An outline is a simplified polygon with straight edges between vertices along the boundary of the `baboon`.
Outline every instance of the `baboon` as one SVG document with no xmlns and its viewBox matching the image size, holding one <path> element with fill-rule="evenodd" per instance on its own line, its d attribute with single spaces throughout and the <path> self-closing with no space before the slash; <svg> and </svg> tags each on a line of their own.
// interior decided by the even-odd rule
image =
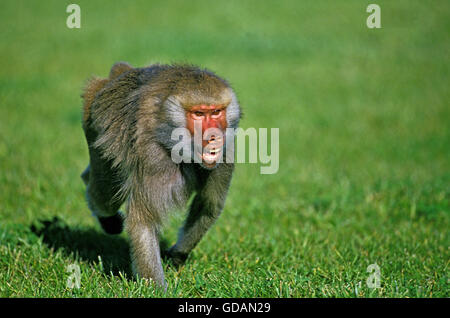
<svg viewBox="0 0 450 318">
<path fill-rule="evenodd" d="M 225 153 L 227 135 L 213 133 L 201 139 L 200 147 L 195 147 L 192 138 L 181 141 L 190 146 L 193 162 L 175 162 L 171 155 L 172 148 L 180 141 L 170 138 L 175 128 L 185 128 L 191 136 L 200 128 L 201 137 L 210 129 L 225 132 L 226 128 L 237 128 L 241 115 L 240 107 L 234 91 L 226 81 L 208 70 L 189 65 L 165 65 L 155 64 L 148 67 L 134 68 L 127 63 L 120 62 L 113 65 L 108 78 L 91 78 L 84 89 L 83 126 L 89 150 L 90 162 L 81 176 L 86 186 L 86 199 L 90 209 L 106 233 L 116 234 L 121 232 L 124 224 L 130 240 L 133 271 L 137 276 L 153 280 L 158 285 L 166 288 L 159 246 L 159 235 L 163 222 L 169 211 L 182 208 L 191 202 L 186 220 L 179 232 L 177 242 L 166 252 L 175 264 L 183 264 L 192 250 L 219 216 L 223 208 L 234 169 L 233 163 L 222 160 Z M 126 201 L 126 215 L 122 214 L 118 209 Z"/>
</svg>

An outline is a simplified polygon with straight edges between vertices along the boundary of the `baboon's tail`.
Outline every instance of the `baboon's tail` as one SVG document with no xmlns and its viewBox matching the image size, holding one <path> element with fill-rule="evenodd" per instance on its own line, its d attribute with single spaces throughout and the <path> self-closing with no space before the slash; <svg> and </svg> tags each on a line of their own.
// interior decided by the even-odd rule
<svg viewBox="0 0 450 318">
<path fill-rule="evenodd" d="M 134 69 L 128 63 L 124 62 L 118 62 L 113 65 L 110 71 L 109 78 L 102 78 L 94 77 L 89 79 L 83 91 L 82 98 L 84 99 L 83 112 L 83 125 L 86 123 L 90 115 L 90 109 L 94 99 L 96 95 L 100 90 L 104 88 L 107 83 L 111 80 L 116 78 L 123 73 L 132 69 Z"/>
<path fill-rule="evenodd" d="M 117 77 L 123 73 L 127 71 L 132 70 L 133 68 L 131 65 L 126 62 L 116 62 L 112 67 L 110 71 L 109 78 L 109 79 L 113 79 Z"/>
</svg>

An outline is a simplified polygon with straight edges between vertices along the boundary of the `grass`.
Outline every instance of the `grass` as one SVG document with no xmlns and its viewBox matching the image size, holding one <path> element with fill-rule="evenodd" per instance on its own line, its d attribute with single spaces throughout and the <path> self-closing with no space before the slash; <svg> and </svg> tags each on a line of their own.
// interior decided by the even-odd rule
<svg viewBox="0 0 450 318">
<path fill-rule="evenodd" d="M 99 2 L 79 0 L 82 17 L 81 29 L 69 29 L 65 26 L 67 1 L 2 1 L 0 17 L 0 297 L 449 297 L 449 118 L 449 54 L 450 6 L 448 1 L 377 1 L 381 8 L 382 29 L 369 29 L 365 26 L 367 1 L 223 1 L 212 4 L 208 1 L 173 1 Z M 105 76 L 113 63 L 122 59 L 138 67 L 155 62 L 185 61 L 208 67 L 231 81 L 245 112 L 241 127 L 276 127 L 280 129 L 280 170 L 274 175 L 260 175 L 258 164 L 238 164 L 223 215 L 191 255 L 185 266 L 177 270 L 164 263 L 168 286 L 167 295 L 131 277 L 126 233 L 117 237 L 105 236 L 90 215 L 84 200 L 84 187 L 79 176 L 89 160 L 81 126 L 81 89 L 86 78 L 94 74 Z M 163 234 L 166 244 L 173 243 L 184 213 L 174 214 Z M 368 266 L 375 263 L 381 268 L 380 289 L 367 288 Z M 81 289 L 67 287 L 69 264 L 79 264 L 81 271 Z"/>
</svg>

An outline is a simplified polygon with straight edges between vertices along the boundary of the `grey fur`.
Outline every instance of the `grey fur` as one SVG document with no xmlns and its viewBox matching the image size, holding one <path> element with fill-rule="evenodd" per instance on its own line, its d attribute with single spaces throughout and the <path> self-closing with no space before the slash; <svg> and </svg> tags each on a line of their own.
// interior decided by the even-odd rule
<svg viewBox="0 0 450 318">
<path fill-rule="evenodd" d="M 175 163 L 171 160 L 170 151 L 174 144 L 170 137 L 172 129 L 186 126 L 184 109 L 196 103 L 228 103 L 227 120 L 229 128 L 236 128 L 241 115 L 240 108 L 235 95 L 227 82 L 208 71 L 189 66 L 165 65 L 155 65 L 145 68 L 133 68 L 125 63 L 118 63 L 112 67 L 109 79 L 93 79 L 88 83 L 83 96 L 85 100 L 83 126 L 89 148 L 90 164 L 81 177 L 87 186 L 86 195 L 89 207 L 96 217 L 114 216 L 123 202 L 127 200 L 127 213 L 125 224 L 130 238 L 133 267 L 137 275 L 154 280 L 160 286 L 166 287 L 160 256 L 158 237 L 163 221 L 171 210 L 183 208 L 191 196 L 195 193 L 187 219 L 180 232 L 178 242 L 168 251 L 175 263 L 181 263 L 204 235 L 220 214 L 223 208 L 234 168 L 232 163 L 219 163 L 215 169 L 203 169 L 200 164 Z"/>
</svg>

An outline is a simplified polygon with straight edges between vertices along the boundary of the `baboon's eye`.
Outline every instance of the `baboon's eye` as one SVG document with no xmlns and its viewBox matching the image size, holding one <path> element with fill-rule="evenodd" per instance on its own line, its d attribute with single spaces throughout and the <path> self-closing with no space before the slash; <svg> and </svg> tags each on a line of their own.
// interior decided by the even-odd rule
<svg viewBox="0 0 450 318">
<path fill-rule="evenodd" d="M 217 110 L 213 110 L 212 114 L 213 116 L 217 116 L 220 115 L 221 111 L 220 109 L 215 109 Z"/>
<path fill-rule="evenodd" d="M 195 116 L 199 117 L 203 116 L 203 112 L 197 111 L 195 111 L 194 114 Z"/>
</svg>

